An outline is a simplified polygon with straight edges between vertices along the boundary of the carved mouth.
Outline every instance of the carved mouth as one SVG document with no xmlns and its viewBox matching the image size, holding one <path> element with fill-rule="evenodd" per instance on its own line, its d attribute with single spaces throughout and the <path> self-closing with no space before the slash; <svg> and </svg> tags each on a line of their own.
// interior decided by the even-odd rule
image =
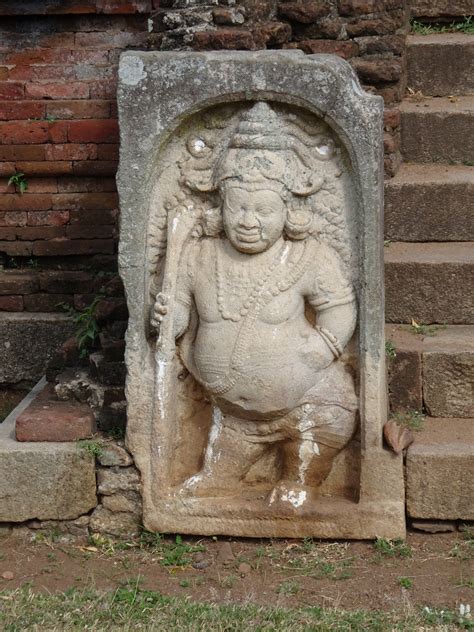
<svg viewBox="0 0 474 632">
<path fill-rule="evenodd" d="M 260 239 L 260 232 L 248 231 L 242 232 L 244 231 L 236 231 L 239 241 L 241 241 L 247 243 L 255 243 L 259 241 Z"/>
</svg>

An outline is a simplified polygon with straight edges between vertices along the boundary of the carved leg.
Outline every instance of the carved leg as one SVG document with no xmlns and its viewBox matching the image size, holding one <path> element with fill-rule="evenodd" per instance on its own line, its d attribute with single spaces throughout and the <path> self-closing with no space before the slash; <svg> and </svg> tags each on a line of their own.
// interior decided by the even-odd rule
<svg viewBox="0 0 474 632">
<path fill-rule="evenodd" d="M 269 448 L 268 443 L 252 442 L 244 432 L 238 429 L 238 423 L 228 427 L 224 421 L 219 424 L 215 424 L 211 431 L 202 469 L 199 473 L 191 477 L 185 481 L 178 493 L 188 496 L 229 496 L 238 494 L 243 480 L 250 469 L 263 455 Z"/>
</svg>

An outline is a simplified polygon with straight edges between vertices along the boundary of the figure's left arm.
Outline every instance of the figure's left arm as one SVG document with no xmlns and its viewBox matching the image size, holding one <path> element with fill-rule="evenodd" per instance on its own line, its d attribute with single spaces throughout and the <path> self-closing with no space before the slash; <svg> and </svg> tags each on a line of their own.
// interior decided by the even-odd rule
<svg viewBox="0 0 474 632">
<path fill-rule="evenodd" d="M 318 247 L 317 266 L 315 272 L 316 280 L 312 294 L 306 298 L 316 313 L 317 319 L 316 327 L 323 339 L 335 358 L 339 358 L 354 333 L 357 320 L 357 307 L 354 289 L 338 253 L 333 249 L 327 246 Z"/>
</svg>

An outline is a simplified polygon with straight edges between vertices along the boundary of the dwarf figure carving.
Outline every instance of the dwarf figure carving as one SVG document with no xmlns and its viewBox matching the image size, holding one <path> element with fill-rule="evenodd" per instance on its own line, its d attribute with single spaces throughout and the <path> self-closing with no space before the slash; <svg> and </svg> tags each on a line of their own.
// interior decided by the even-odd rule
<svg viewBox="0 0 474 632">
<path fill-rule="evenodd" d="M 328 475 L 337 454 L 346 446 L 355 433 L 357 404 L 353 376 L 340 358 L 353 334 L 357 319 L 356 299 L 346 263 L 336 248 L 318 235 L 316 199 L 325 180 L 318 173 L 317 162 L 330 159 L 335 150 L 329 139 L 322 142 L 295 121 L 281 119 L 276 108 L 260 101 L 244 111 L 221 139 L 219 147 L 208 145 L 204 139 L 193 139 L 189 159 L 181 164 L 182 187 L 197 194 L 200 200 L 212 199 L 214 206 L 188 208 L 186 220 L 188 233 L 180 254 L 172 300 L 165 279 L 155 301 L 151 322 L 158 333 L 160 346 L 166 319 L 172 319 L 171 336 L 177 345 L 182 363 L 203 388 L 213 407 L 213 421 L 201 470 L 180 485 L 175 494 L 215 497 L 238 495 L 247 484 L 246 478 L 251 468 L 271 450 L 277 452 L 278 478 L 265 497 L 269 505 L 300 507 L 315 494 Z"/>
</svg>

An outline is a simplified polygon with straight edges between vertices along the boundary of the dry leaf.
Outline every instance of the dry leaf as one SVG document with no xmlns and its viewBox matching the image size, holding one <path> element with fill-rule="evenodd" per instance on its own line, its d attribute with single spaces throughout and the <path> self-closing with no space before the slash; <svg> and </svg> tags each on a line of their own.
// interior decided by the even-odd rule
<svg viewBox="0 0 474 632">
<path fill-rule="evenodd" d="M 385 440 L 388 445 L 396 454 L 400 454 L 406 448 L 414 441 L 414 436 L 411 430 L 405 427 L 400 426 L 394 421 L 387 421 L 384 426 L 383 432 Z"/>
</svg>

